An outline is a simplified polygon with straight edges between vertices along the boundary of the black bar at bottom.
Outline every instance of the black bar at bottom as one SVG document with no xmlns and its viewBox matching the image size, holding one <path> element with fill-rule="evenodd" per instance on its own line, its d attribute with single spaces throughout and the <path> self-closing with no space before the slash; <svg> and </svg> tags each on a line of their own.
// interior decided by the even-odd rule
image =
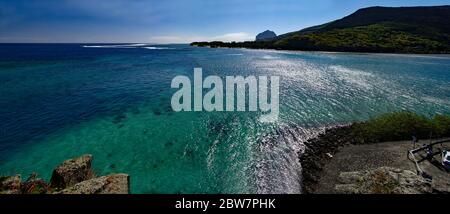
<svg viewBox="0 0 450 214">
<path fill-rule="evenodd" d="M 428 212 L 435 209 L 447 209 L 449 204 L 450 198 L 448 195 L 0 195 L 0 209 L 3 211 L 12 210 L 10 211 L 25 210 L 31 211 L 44 210 L 58 211 L 65 210 L 75 211 L 80 210 L 102 210 L 125 211 L 142 210 L 146 211 L 163 210 L 177 210 L 177 206 L 180 207 L 179 211 L 189 211 L 236 210 L 274 211 L 278 210 L 297 209 L 324 211 L 376 211 L 393 210 L 404 211 L 409 210 L 413 211 Z M 204 204 L 208 202 L 207 209 L 199 204 Z"/>
</svg>

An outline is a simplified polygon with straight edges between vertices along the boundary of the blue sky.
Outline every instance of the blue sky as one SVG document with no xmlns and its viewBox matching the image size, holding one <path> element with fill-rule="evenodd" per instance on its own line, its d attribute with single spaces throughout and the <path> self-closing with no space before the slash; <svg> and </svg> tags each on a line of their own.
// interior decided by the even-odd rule
<svg viewBox="0 0 450 214">
<path fill-rule="evenodd" d="M 90 43 L 140 42 L 151 43 L 184 43 L 202 40 L 209 40 L 240 41 L 253 39 L 256 34 L 267 29 L 273 30 L 278 34 L 289 32 L 334 20 L 349 14 L 362 7 L 375 6 L 407 6 L 450 5 L 450 0 L 382 0 L 376 1 L 366 0 L 200 0 L 0 0 L 0 42 L 67 42 Z"/>
</svg>

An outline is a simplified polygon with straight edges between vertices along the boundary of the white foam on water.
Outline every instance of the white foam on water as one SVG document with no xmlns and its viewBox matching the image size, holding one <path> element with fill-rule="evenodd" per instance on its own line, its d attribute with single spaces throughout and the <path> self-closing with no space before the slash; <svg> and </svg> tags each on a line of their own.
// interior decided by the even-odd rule
<svg viewBox="0 0 450 214">
<path fill-rule="evenodd" d="M 81 47 L 88 48 L 135 48 L 139 47 L 146 46 L 149 44 L 122 44 L 118 45 L 84 45 Z"/>
<path fill-rule="evenodd" d="M 213 167 L 214 157 L 216 150 L 216 148 L 219 143 L 219 141 L 217 140 L 215 140 L 212 145 L 209 149 L 207 153 L 208 154 L 207 157 L 207 164 L 208 170 L 211 170 Z"/>
<path fill-rule="evenodd" d="M 270 55 L 266 55 L 261 58 L 263 59 L 270 60 L 274 59 L 278 59 L 279 57 L 274 56 Z"/>
<path fill-rule="evenodd" d="M 163 47 L 143 47 L 144 49 L 155 50 L 170 50 L 175 48 Z"/>
<path fill-rule="evenodd" d="M 336 74 L 337 78 L 348 83 L 359 87 L 365 89 L 371 89 L 374 87 L 371 83 L 371 77 L 373 77 L 374 76 L 370 73 L 359 70 L 353 69 L 338 65 L 332 65 L 334 66 L 329 66 L 330 71 L 331 71 L 335 74 Z"/>
<path fill-rule="evenodd" d="M 284 84 L 289 84 L 285 82 L 289 82 L 291 84 L 299 85 L 306 90 L 315 91 L 325 91 L 329 92 L 334 90 L 334 86 L 326 79 L 326 74 L 323 67 L 306 61 L 302 59 L 277 59 L 275 58 L 271 60 L 258 60 L 253 62 L 255 68 L 269 71 L 272 75 L 276 75 L 284 77 Z"/>
<path fill-rule="evenodd" d="M 424 96 L 422 99 L 427 102 L 434 104 L 441 105 L 450 105 L 450 101 L 448 100 L 443 99 L 436 97 L 428 96 Z"/>
<path fill-rule="evenodd" d="M 297 194 L 301 193 L 302 169 L 301 165 L 299 161 L 298 154 L 304 151 L 305 147 L 303 143 L 307 140 L 316 136 L 324 130 L 319 128 L 309 129 L 298 127 L 289 127 L 277 130 L 276 133 L 263 139 L 257 144 L 256 153 L 262 156 L 257 157 L 255 162 L 257 193 L 260 194 Z"/>
</svg>

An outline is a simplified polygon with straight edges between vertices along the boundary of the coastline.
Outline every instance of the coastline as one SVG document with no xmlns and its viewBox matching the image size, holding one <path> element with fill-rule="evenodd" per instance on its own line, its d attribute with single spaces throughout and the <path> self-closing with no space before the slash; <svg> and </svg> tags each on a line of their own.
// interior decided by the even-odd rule
<svg viewBox="0 0 450 214">
<path fill-rule="evenodd" d="M 232 47 L 220 46 L 216 47 L 204 46 L 188 44 L 189 46 L 201 48 L 224 49 L 233 49 L 252 50 L 256 50 L 271 51 L 280 52 L 303 53 L 312 53 L 335 54 L 344 54 L 367 55 L 382 55 L 390 56 L 388 55 L 401 56 L 405 56 L 428 57 L 432 57 L 434 56 L 439 58 L 443 56 L 446 57 L 450 57 L 450 53 L 420 53 L 410 52 L 412 53 L 406 52 L 369 52 L 347 51 L 338 51 L 316 50 L 307 50 L 285 49 L 263 48 L 240 47 Z"/>
<path fill-rule="evenodd" d="M 340 126 L 328 128 L 321 134 L 314 138 L 310 139 L 305 142 L 305 149 L 303 152 L 299 152 L 298 156 L 302 167 L 302 193 L 307 194 L 314 193 L 318 187 L 318 183 L 323 173 L 324 168 L 328 161 L 333 156 L 339 151 L 339 147 L 344 146 L 347 144 L 356 144 L 356 141 L 351 137 L 352 125 L 346 125 L 344 126 Z"/>
<path fill-rule="evenodd" d="M 303 153 L 298 154 L 302 169 L 302 194 L 336 194 L 349 193 L 338 188 L 344 186 L 342 182 L 350 178 L 343 178 L 343 175 L 352 173 L 351 177 L 355 177 L 355 174 L 360 173 L 376 172 L 378 169 L 406 171 L 415 179 L 424 179 L 420 176 L 416 175 L 416 169 L 414 163 L 408 159 L 408 150 L 412 149 L 413 145 L 410 141 L 362 142 L 361 139 L 357 139 L 353 133 L 356 123 L 348 125 L 339 126 L 326 129 L 322 134 L 305 142 L 306 147 Z M 413 191 L 412 193 L 450 193 L 450 178 L 446 171 L 441 171 L 431 163 L 421 162 L 427 170 L 433 174 L 433 182 L 424 182 L 419 185 L 410 187 Z M 357 182 L 360 184 L 368 181 L 359 177 Z M 425 139 L 418 144 L 423 144 L 431 141 Z M 419 189 L 426 185 L 427 190 Z M 353 194 L 359 192 L 349 192 Z"/>
</svg>

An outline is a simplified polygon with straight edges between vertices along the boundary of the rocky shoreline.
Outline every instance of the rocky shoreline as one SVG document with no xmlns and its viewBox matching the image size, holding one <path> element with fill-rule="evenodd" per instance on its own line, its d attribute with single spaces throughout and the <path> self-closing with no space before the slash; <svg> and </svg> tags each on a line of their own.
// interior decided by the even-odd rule
<svg viewBox="0 0 450 214">
<path fill-rule="evenodd" d="M 27 180 L 23 181 L 21 179 L 21 175 L 9 176 L 0 176 L 0 194 L 130 194 L 130 179 L 128 174 L 114 174 L 97 177 L 92 168 L 93 156 L 88 154 L 77 158 L 71 159 L 65 161 L 54 169 L 49 183 L 38 177 L 36 173 L 32 173 Z"/>
<path fill-rule="evenodd" d="M 339 147 L 348 144 L 355 144 L 358 142 L 352 136 L 352 125 L 347 125 L 345 126 L 340 126 L 328 128 L 320 135 L 305 142 L 305 150 L 299 152 L 299 160 L 302 166 L 302 193 L 309 194 L 307 193 L 312 193 L 317 189 L 317 185 L 325 165 L 338 151 Z"/>
<path fill-rule="evenodd" d="M 397 142 L 366 142 L 355 133 L 355 127 L 359 124 L 352 124 L 350 125 L 328 128 L 320 135 L 305 142 L 305 150 L 299 152 L 299 158 L 302 168 L 302 193 L 307 194 L 327 193 L 340 194 L 375 194 L 379 193 L 400 194 L 450 193 L 450 177 L 444 175 L 440 177 L 436 174 L 436 178 L 431 181 L 417 175 L 412 163 L 408 160 L 406 151 L 410 148 L 410 141 Z M 408 167 L 410 163 L 412 167 Z"/>
</svg>

